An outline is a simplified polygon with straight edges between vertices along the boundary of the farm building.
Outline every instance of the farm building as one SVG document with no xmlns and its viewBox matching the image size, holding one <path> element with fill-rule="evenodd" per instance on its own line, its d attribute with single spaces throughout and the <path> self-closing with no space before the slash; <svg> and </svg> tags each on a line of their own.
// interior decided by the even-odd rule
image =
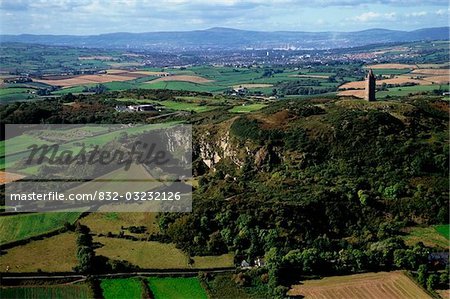
<svg viewBox="0 0 450 299">
<path fill-rule="evenodd" d="M 131 111 L 154 111 L 157 109 L 153 106 L 155 105 L 148 104 L 145 104 L 141 105 L 132 105 L 128 106 L 128 109 Z"/>
<path fill-rule="evenodd" d="M 116 111 L 121 112 L 142 112 L 157 111 L 161 111 L 162 108 L 160 106 L 149 104 L 141 104 L 143 105 L 138 105 L 120 106 L 116 106 L 115 109 Z"/>
</svg>

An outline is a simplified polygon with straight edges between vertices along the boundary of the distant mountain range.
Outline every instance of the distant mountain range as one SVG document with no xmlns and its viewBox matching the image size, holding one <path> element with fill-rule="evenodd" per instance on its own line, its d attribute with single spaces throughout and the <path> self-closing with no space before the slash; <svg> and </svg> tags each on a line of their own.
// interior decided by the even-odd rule
<svg viewBox="0 0 450 299">
<path fill-rule="evenodd" d="M 37 43 L 47 45 L 58 45 L 84 47 L 109 48 L 124 48 L 166 50 L 193 50 L 210 49 L 221 50 L 256 49 L 274 49 L 278 48 L 287 49 L 326 49 L 362 46 L 370 44 L 398 42 L 405 42 L 449 39 L 450 33 L 450 27 L 428 28 L 411 31 L 404 31 L 381 29 L 374 29 L 352 32 L 304 32 L 282 31 L 270 32 L 241 30 L 226 28 L 217 27 L 205 30 L 170 32 L 124 33 L 115 33 L 85 36 L 65 35 L 33 35 L 29 34 L 15 35 L 0 35 L 0 42 Z"/>
</svg>

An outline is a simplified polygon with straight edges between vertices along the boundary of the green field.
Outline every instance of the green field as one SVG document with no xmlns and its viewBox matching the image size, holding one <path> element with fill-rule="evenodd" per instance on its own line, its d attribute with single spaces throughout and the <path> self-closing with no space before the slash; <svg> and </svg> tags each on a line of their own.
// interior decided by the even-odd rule
<svg viewBox="0 0 450 299">
<path fill-rule="evenodd" d="M 257 104 L 247 104 L 233 107 L 233 108 L 229 110 L 229 112 L 236 113 L 247 113 L 259 110 L 267 106 L 268 105 L 263 104 L 259 104 L 255 103 Z"/>
<path fill-rule="evenodd" d="M 192 257 L 195 263 L 188 265 L 189 258 L 184 252 L 177 248 L 171 243 L 162 243 L 154 241 L 136 241 L 118 238 L 94 237 L 94 241 L 102 245 L 102 247 L 96 249 L 96 253 L 114 260 L 126 260 L 132 264 L 144 269 L 174 269 L 197 268 L 206 268 L 229 267 L 233 267 L 233 254 L 226 254 L 219 256 L 210 256 Z M 164 258 L 161 257 L 163 253 Z"/>
<path fill-rule="evenodd" d="M 15 94 L 11 94 L 3 96 L 1 96 L 0 101 L 2 103 L 14 102 L 19 101 L 24 101 L 32 99 L 37 99 L 37 97 L 26 93 L 17 93 Z"/>
<path fill-rule="evenodd" d="M 446 224 L 442 225 L 436 225 L 435 228 L 438 233 L 443 236 L 448 240 L 450 240 L 450 225 Z"/>
<path fill-rule="evenodd" d="M 163 101 L 159 103 L 169 109 L 176 110 L 187 111 L 202 112 L 209 111 L 216 108 L 215 106 L 200 105 L 196 103 L 185 102 L 171 101 Z"/>
<path fill-rule="evenodd" d="M 424 245 L 432 247 L 438 247 L 442 248 L 447 249 L 449 248 L 448 235 L 448 225 L 438 225 L 440 226 L 418 227 L 414 227 L 410 228 L 408 234 L 404 237 L 406 245 L 413 245 L 421 241 Z"/>
<path fill-rule="evenodd" d="M 76 299 L 77 298 L 84 299 L 93 297 L 93 294 L 89 286 L 82 284 L 78 284 L 74 285 L 52 286 L 20 287 L 16 287 L 0 288 L 0 298 L 22 299 L 29 298 L 37 299 L 58 298 Z"/>
<path fill-rule="evenodd" d="M 66 222 L 73 223 L 77 220 L 80 215 L 78 212 L 66 212 L 62 213 L 39 213 L 4 216 L 0 217 L 0 244 L 3 244 L 28 238 L 33 236 L 37 236 L 43 234 L 62 228 Z"/>
<path fill-rule="evenodd" d="M 207 298 L 207 295 L 205 291 L 202 287 L 198 278 L 158 278 L 149 278 L 148 280 L 149 286 L 153 294 L 155 299 L 198 299 Z"/>
<path fill-rule="evenodd" d="M 388 96 L 392 97 L 393 96 L 406 96 L 410 94 L 412 94 L 424 92 L 428 92 L 436 90 L 440 90 L 442 92 L 450 90 L 448 85 L 414 85 L 416 86 L 399 87 L 389 88 L 388 91 L 378 91 L 377 93 L 377 97 L 382 98 L 384 98 Z"/>
<path fill-rule="evenodd" d="M 88 87 L 92 87 L 96 85 L 97 84 L 87 84 L 89 85 L 77 86 L 66 88 L 53 92 L 53 94 L 58 95 L 62 95 L 70 93 L 74 94 L 81 93 L 82 93 L 84 89 Z"/>
<path fill-rule="evenodd" d="M 4 142 L 6 141 L 0 141 L 0 154 L 7 150 L 6 154 L 11 155 L 9 154 L 16 153 L 22 151 L 27 150 L 27 147 L 33 144 L 38 145 L 38 146 L 44 144 L 49 143 L 44 141 L 37 137 L 28 134 L 24 134 L 22 135 L 8 139 L 6 143 Z"/>
<path fill-rule="evenodd" d="M 411 72 L 411 69 L 373 69 L 373 73 L 376 75 L 399 75 L 406 74 Z"/>
<path fill-rule="evenodd" d="M 142 290 L 141 287 L 141 283 L 139 279 L 133 278 L 126 278 L 124 279 L 106 279 L 101 281 L 101 286 L 103 293 L 103 297 L 106 299 L 140 299 Z"/>
<path fill-rule="evenodd" d="M 212 83 L 206 83 L 202 84 L 189 82 L 173 81 L 162 81 L 164 82 L 150 83 L 152 84 L 146 83 L 139 84 L 139 88 L 146 89 L 159 89 L 182 90 L 186 90 L 200 92 L 220 92 L 226 90 L 226 87 L 222 86 Z"/>
<path fill-rule="evenodd" d="M 36 96 L 38 95 L 31 93 L 35 90 L 34 89 L 21 87 L 12 87 L 8 88 L 0 88 L 0 103 L 4 103 L 16 101 L 20 101 L 38 97 Z"/>
<path fill-rule="evenodd" d="M 0 97 L 2 97 L 8 95 L 22 93 L 28 93 L 26 92 L 31 90 L 28 88 L 0 88 Z"/>
</svg>

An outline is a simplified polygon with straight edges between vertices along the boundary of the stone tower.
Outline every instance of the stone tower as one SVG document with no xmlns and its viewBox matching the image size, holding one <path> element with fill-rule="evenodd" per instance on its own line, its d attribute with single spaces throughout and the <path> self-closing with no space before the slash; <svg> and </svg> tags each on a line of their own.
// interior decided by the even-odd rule
<svg viewBox="0 0 450 299">
<path fill-rule="evenodd" d="M 370 69 L 367 75 L 366 80 L 365 95 L 364 99 L 370 102 L 371 101 L 375 101 L 376 99 L 375 95 L 376 89 L 376 80 L 374 75 L 372 69 Z"/>
</svg>

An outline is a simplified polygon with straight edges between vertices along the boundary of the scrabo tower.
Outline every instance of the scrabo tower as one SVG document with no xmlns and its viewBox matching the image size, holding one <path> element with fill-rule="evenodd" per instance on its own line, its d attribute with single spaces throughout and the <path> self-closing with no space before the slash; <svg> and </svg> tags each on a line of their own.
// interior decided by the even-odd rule
<svg viewBox="0 0 450 299">
<path fill-rule="evenodd" d="M 376 82 L 375 77 L 373 73 L 372 69 L 370 69 L 367 75 L 366 81 L 365 96 L 365 100 L 370 101 L 374 101 L 376 100 L 375 96 L 376 88 Z"/>
</svg>

